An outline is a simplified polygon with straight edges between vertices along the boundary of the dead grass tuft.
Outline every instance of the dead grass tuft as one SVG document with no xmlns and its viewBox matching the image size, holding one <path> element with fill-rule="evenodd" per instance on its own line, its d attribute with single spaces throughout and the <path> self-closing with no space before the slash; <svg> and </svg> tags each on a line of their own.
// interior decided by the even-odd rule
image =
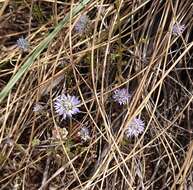
<svg viewBox="0 0 193 190">
<path fill-rule="evenodd" d="M 0 87 L 2 91 L 0 95 L 0 185 L 1 189 L 37 189 L 41 190 L 70 189 L 76 190 L 83 189 L 95 190 L 156 189 L 170 189 L 191 190 L 193 186 L 193 106 L 193 69 L 192 65 L 193 41 L 192 1 L 161 1 L 153 0 L 126 1 L 118 0 L 114 1 L 106 0 L 95 1 L 91 0 L 77 1 L 57 1 L 53 0 L 33 1 L 17 1 L 1 0 L 0 5 Z M 55 98 L 62 93 L 75 95 L 81 99 L 81 113 L 70 119 L 63 120 L 56 113 L 53 106 Z M 136 138 L 126 139 L 125 130 L 133 118 L 139 116 L 145 123 L 145 131 Z M 127 87 L 132 96 L 127 105 L 120 105 L 112 100 L 113 90 Z M 22 36 L 29 40 L 30 47 L 28 52 L 23 52 L 17 47 L 16 42 Z M 87 15 L 89 20 L 83 32 L 79 33 L 75 29 L 82 15 Z M 185 25 L 185 29 L 182 33 L 177 35 L 172 33 L 172 28 L 176 23 Z M 80 130 L 87 127 L 90 137 L 84 141 L 80 134 Z M 34 111 L 34 106 L 41 105 L 41 109 Z"/>
</svg>

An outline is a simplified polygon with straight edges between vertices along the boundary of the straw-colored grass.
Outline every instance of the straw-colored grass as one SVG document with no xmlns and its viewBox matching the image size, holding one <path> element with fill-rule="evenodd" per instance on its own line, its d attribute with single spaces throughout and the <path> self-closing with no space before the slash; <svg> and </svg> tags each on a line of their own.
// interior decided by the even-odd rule
<svg viewBox="0 0 193 190">
<path fill-rule="evenodd" d="M 118 0 L 113 1 L 107 0 L 60 1 L 54 0 L 32 1 L 19 1 L 0 0 L 0 89 L 0 189 L 9 189 L 52 190 L 59 189 L 87 190 L 164 189 L 172 189 L 189 190 L 193 189 L 193 107 L 193 68 L 192 63 L 193 41 L 193 21 L 192 17 L 193 1 L 151 0 L 136 1 Z M 64 120 L 56 112 L 54 105 L 55 98 L 62 94 L 68 94 L 76 96 L 81 100 L 80 113 Z M 145 122 L 145 130 L 139 136 L 129 138 L 124 134 L 134 117 L 139 117 Z M 112 99 L 115 89 L 127 88 L 131 95 L 131 100 L 125 105 L 120 105 Z M 75 29 L 82 15 L 87 15 L 89 20 L 83 33 L 78 33 Z M 18 47 L 16 42 L 23 35 L 30 43 L 28 52 L 23 52 Z M 88 128 L 91 137 L 85 142 L 81 139 L 80 132 L 82 128 Z M 176 23 L 185 26 L 185 30 L 181 33 L 175 35 L 172 29 Z M 34 107 L 40 104 L 43 108 L 38 112 L 34 112 Z"/>
</svg>

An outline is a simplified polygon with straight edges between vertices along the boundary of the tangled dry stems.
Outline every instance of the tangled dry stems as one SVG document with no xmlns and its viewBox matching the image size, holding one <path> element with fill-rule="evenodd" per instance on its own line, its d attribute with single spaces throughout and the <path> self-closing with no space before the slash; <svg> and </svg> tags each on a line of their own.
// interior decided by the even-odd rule
<svg viewBox="0 0 193 190">
<path fill-rule="evenodd" d="M 68 22 L 34 61 L 30 68 L 18 79 L 6 98 L 1 102 L 0 117 L 1 127 L 0 132 L 1 148 L 0 157 L 1 169 L 0 179 L 1 189 L 114 189 L 192 189 L 193 177 L 192 108 L 193 95 L 192 90 L 192 45 L 192 1 L 148 1 L 107 1 L 100 1 L 91 1 L 75 16 L 71 16 Z M 1 7 L 0 32 L 1 50 L 0 55 L 1 59 L 0 86 L 3 90 L 10 78 L 16 74 L 38 46 L 67 14 L 72 12 L 73 7 L 79 5 L 78 0 L 66 3 L 61 1 L 23 1 L 13 2 L 4 0 Z M 80 98 L 82 102 L 80 114 L 71 119 L 63 120 L 55 113 L 53 99 L 64 93 L 74 94 Z M 139 115 L 145 123 L 145 129 L 142 135 L 135 138 L 126 138 L 124 133 L 131 120 Z M 127 88 L 132 94 L 130 102 L 126 105 L 120 105 L 113 101 L 112 95 L 115 90 L 121 88 Z M 16 45 L 16 40 L 24 34 L 30 43 L 29 52 L 23 52 Z M 81 15 L 87 15 L 90 20 L 84 32 L 77 33 L 76 28 Z M 185 31 L 177 35 L 172 34 L 172 28 L 176 23 L 185 25 Z M 87 127 L 91 135 L 86 141 L 82 141 L 80 134 L 81 129 Z M 33 112 L 36 104 L 43 106 L 42 110 Z"/>
</svg>

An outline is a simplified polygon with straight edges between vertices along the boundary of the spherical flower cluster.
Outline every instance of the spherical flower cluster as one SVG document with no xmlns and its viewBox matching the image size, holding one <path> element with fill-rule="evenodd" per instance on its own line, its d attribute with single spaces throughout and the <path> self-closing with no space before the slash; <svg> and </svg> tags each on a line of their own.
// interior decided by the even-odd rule
<svg viewBox="0 0 193 190">
<path fill-rule="evenodd" d="M 80 34 L 84 33 L 87 27 L 87 25 L 89 21 L 89 17 L 86 15 L 82 15 L 79 19 L 75 25 L 75 28 L 76 32 L 80 33 Z"/>
<path fill-rule="evenodd" d="M 71 96 L 68 94 L 66 95 L 62 95 L 57 97 L 54 103 L 54 107 L 56 112 L 64 118 L 62 119 L 66 119 L 66 117 L 71 117 L 76 114 L 80 112 L 79 107 L 78 109 L 80 102 L 80 101 L 77 97 L 73 96 Z"/>
<path fill-rule="evenodd" d="M 120 105 L 123 105 L 128 103 L 131 97 L 131 96 L 126 88 L 122 88 L 124 89 L 116 89 L 114 92 L 114 93 L 113 97 L 114 101 L 118 102 Z"/>
<path fill-rule="evenodd" d="M 145 125 L 143 121 L 142 120 L 138 118 L 134 118 L 129 124 L 125 132 L 125 135 L 129 138 L 134 136 L 135 137 L 136 137 L 144 131 L 144 125 Z"/>
<path fill-rule="evenodd" d="M 181 25 L 176 23 L 177 24 L 174 24 L 172 31 L 174 35 L 182 35 L 182 33 L 183 33 L 185 29 L 185 25 Z"/>
<path fill-rule="evenodd" d="M 17 40 L 17 45 L 23 52 L 27 52 L 29 49 L 29 44 L 27 40 L 22 37 Z"/>
</svg>

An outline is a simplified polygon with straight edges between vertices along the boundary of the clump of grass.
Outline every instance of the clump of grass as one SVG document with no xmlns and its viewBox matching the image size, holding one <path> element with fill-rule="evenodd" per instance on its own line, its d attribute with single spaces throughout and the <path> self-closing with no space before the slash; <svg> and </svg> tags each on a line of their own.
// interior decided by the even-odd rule
<svg viewBox="0 0 193 190">
<path fill-rule="evenodd" d="M 140 1 L 136 2 L 128 1 L 99 1 L 85 0 L 80 3 L 75 0 L 73 4 L 61 1 L 47 1 L 28 3 L 18 0 L 17 5 L 10 9 L 12 2 L 4 1 L 0 14 L 3 21 L 0 28 L 9 30 L 9 35 L 3 35 L 1 56 L 0 86 L 1 90 L 0 95 L 0 148 L 0 189 L 114 189 L 191 189 L 193 181 L 192 170 L 193 139 L 192 120 L 193 81 L 192 64 L 192 28 L 191 1 Z M 23 48 L 28 50 L 24 52 L 18 51 L 17 40 L 22 36 L 26 36 L 30 43 Z M 33 19 L 33 15 L 37 14 L 37 6 L 43 16 L 50 15 L 45 19 Z M 13 28 L 13 22 L 6 22 L 11 14 L 17 22 L 17 28 Z"/>
</svg>

